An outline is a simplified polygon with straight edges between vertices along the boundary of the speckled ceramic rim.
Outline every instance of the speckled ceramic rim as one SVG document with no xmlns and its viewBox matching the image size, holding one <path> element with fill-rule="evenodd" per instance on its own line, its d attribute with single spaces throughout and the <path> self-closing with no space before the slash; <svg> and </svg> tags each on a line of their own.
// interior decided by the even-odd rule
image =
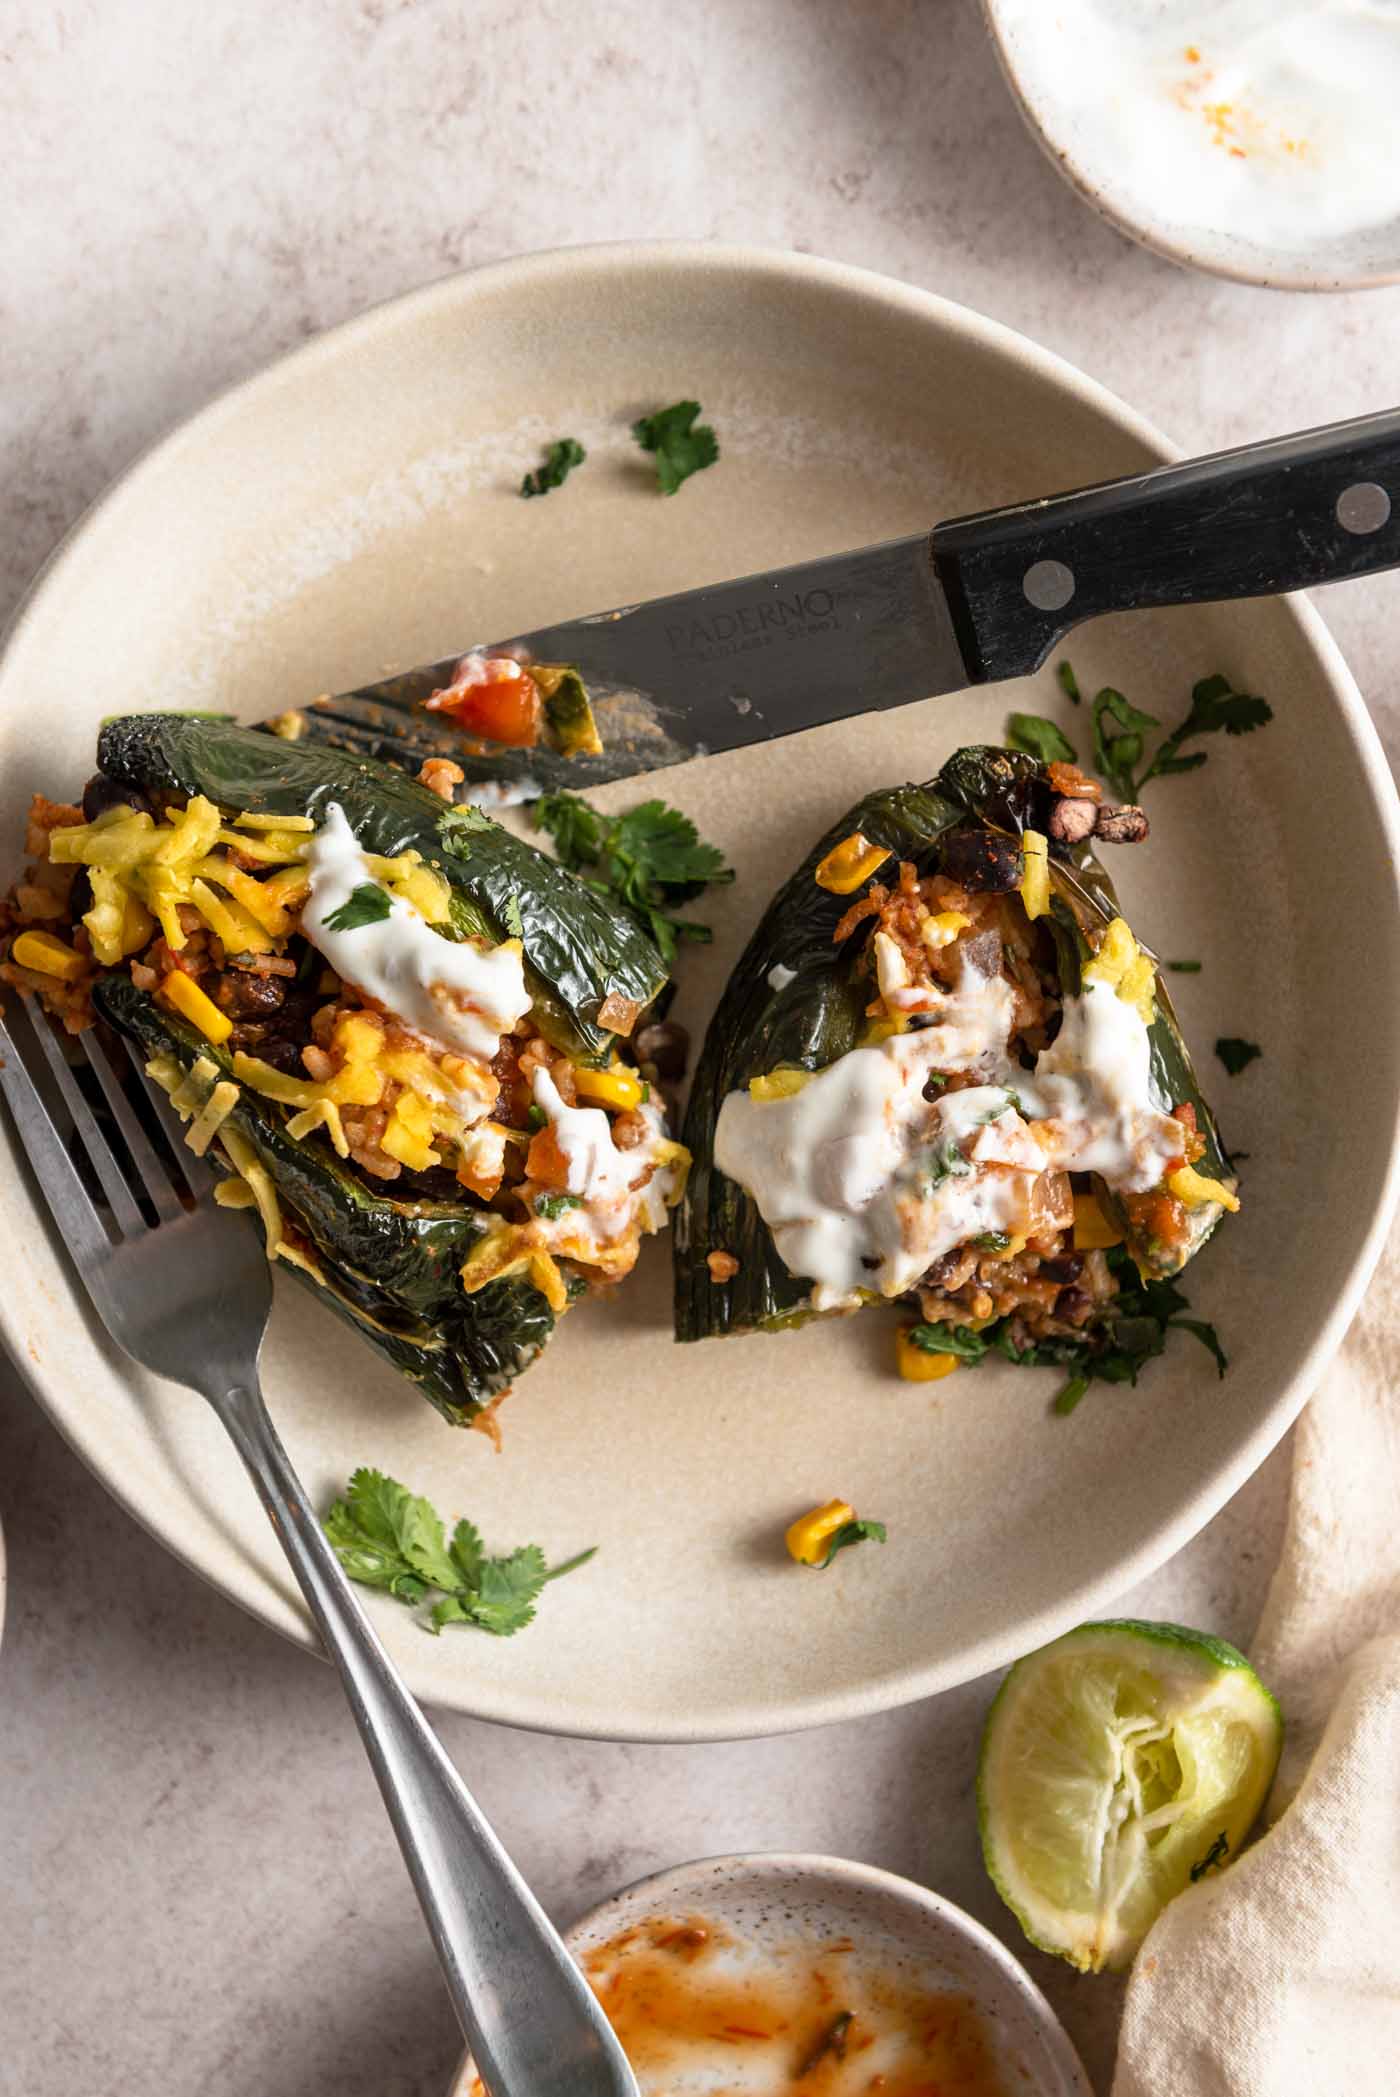
<svg viewBox="0 0 1400 2097">
<path fill-rule="evenodd" d="M 1118 207 L 1111 195 L 1095 185 L 1076 159 L 1074 131 L 1058 129 L 1035 96 L 1013 57 L 1002 27 L 999 0 L 979 0 L 1003 72 L 1024 123 L 1059 174 L 1103 220 L 1145 248 L 1181 266 L 1264 289 L 1327 292 L 1380 288 L 1400 282 L 1400 268 L 1338 272 L 1283 257 L 1251 267 L 1227 245 L 1213 246 L 1209 228 L 1196 229 L 1194 241 L 1174 234 L 1153 222 L 1132 217 Z"/>
<path fill-rule="evenodd" d="M 833 1881 L 848 1893 L 876 1895 L 918 1917 L 931 1919 L 942 1931 L 960 1940 L 1011 1994 L 1043 2042 L 1064 2085 L 1053 2097 L 1092 2097 L 1091 2085 L 1071 2041 L 1044 1995 L 1020 1964 L 991 1931 L 949 1900 L 914 1882 L 871 1865 L 821 1854 L 760 1851 L 712 1856 L 669 1867 L 634 1882 L 589 1909 L 563 1935 L 572 1951 L 586 1940 L 610 1933 L 614 1921 L 622 1927 L 638 1908 L 653 1912 L 688 1909 L 704 1914 L 706 1894 L 717 1879 L 811 1878 L 814 1902 Z M 459 2065 L 447 2097 L 468 2097 L 474 2068 L 468 2054 Z"/>
<path fill-rule="evenodd" d="M 1163 462 L 1182 455 L 1159 431 L 1105 388 L 1021 334 L 934 294 L 861 269 L 776 250 L 695 243 L 625 243 L 550 251 L 490 265 L 379 305 L 228 390 L 150 449 L 80 520 L 43 569 L 16 614 L 0 663 L 23 631 L 45 586 L 59 583 L 87 527 L 98 517 L 119 522 L 123 505 L 140 499 L 145 475 L 166 469 L 197 430 L 203 438 L 259 387 L 278 385 L 287 372 L 315 373 L 417 313 L 460 306 L 464 293 L 558 286 L 583 273 L 624 282 L 639 269 L 694 274 L 743 270 L 757 281 L 820 284 L 865 309 L 873 329 L 884 312 L 914 316 L 1036 376 L 1130 436 Z M 1349 1277 L 1267 1412 L 1171 1516 L 1143 1533 L 1136 1549 L 1093 1578 L 1054 1592 L 1042 1609 L 945 1657 L 796 1700 L 735 1702 L 718 1718 L 667 1722 L 621 1707 L 603 1730 L 555 1710 L 542 1722 L 537 1700 L 470 1686 L 458 1708 L 477 1718 L 553 1733 L 634 1741 L 731 1740 L 801 1730 L 893 1708 L 990 1673 L 1101 1610 L 1181 1548 L 1253 1474 L 1302 1409 L 1346 1331 L 1377 1262 L 1400 1188 L 1399 1111 L 1390 1131 L 1383 1193 Z M 1400 864 L 1400 805 L 1380 741 L 1353 678 L 1322 620 L 1304 598 L 1280 601 L 1315 657 L 1367 786 L 1393 865 Z M 101 1433 L 63 1384 L 29 1359 L 7 1303 L 0 1296 L 0 1332 L 16 1366 L 59 1429 L 120 1504 L 195 1572 L 211 1577 L 189 1548 L 151 1523 L 106 1463 Z M 232 1600 L 314 1652 L 321 1651 L 308 1618 L 291 1629 L 233 1583 L 214 1581 Z"/>
</svg>

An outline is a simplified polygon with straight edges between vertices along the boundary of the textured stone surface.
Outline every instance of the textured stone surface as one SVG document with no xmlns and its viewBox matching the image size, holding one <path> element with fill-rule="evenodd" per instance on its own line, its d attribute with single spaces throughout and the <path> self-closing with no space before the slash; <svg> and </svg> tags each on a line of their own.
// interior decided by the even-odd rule
<svg viewBox="0 0 1400 2097">
<path fill-rule="evenodd" d="M 5 531 L 0 553 L 0 613 L 90 498 L 169 422 L 282 349 L 373 301 L 452 269 L 527 248 L 619 237 L 684 235 L 794 246 L 887 271 L 960 299 L 1030 333 L 1117 389 L 1187 447 L 1204 449 L 1388 405 L 1400 291 L 1327 298 L 1273 295 L 1180 272 L 1129 245 L 1075 201 L 1021 129 L 969 0 L 697 0 L 453 5 L 427 0 L 241 0 L 53 9 L 15 0 L 0 36 L 8 185 L 0 323 Z M 0 1503 L 10 1556 L 9 1618 L 0 1659 L 0 1876 L 8 1925 L 0 1968 L 0 2092 L 57 2097 L 100 2089 L 438 2097 L 457 2051 L 452 2021 L 381 1810 L 332 1678 L 198 1584 L 116 1510 L 8 1378 L 0 1405 Z M 711 1850 L 775 1847 L 843 1852 L 925 1878 L 1014 1940 L 978 1866 L 971 1804 L 976 1735 L 990 1683 L 882 1719 L 795 1739 L 692 1749 L 629 1748 L 525 1737 L 448 1718 L 443 1735 L 543 1899 L 562 1918 L 645 1869 Z M 1124 1605 L 1249 1637 L 1275 1550 L 1287 1465 L 1280 1451 L 1204 1534 Z M 1396 753 L 1400 737 L 1384 652 L 1400 591 L 1393 579 L 1327 594 L 1322 603 Z M 1101 2084 L 1111 2058 L 1117 1984 L 1081 1980 L 1030 1955 Z"/>
</svg>

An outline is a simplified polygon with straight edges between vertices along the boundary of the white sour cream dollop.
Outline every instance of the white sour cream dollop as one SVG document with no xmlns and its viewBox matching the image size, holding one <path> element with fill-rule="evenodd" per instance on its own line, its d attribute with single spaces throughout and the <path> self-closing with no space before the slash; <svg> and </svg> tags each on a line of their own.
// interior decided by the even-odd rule
<svg viewBox="0 0 1400 2097">
<path fill-rule="evenodd" d="M 332 803 L 307 855 L 310 889 L 299 929 L 341 978 L 412 1031 L 450 1051 L 489 1064 L 505 1034 L 530 1010 L 531 1000 L 525 982 L 521 950 L 513 943 L 491 948 L 441 937 L 405 899 L 390 897 L 388 915 L 350 929 L 336 929 L 328 923 L 362 884 L 378 886 L 340 805 Z"/>
<path fill-rule="evenodd" d="M 1125 1192 L 1152 1188 L 1182 1147 L 1180 1126 L 1151 1100 L 1149 1032 L 1140 1014 L 1108 985 L 1089 982 L 1080 997 L 1066 999 L 1060 1034 L 1027 1073 L 1008 1054 L 1015 1000 L 1005 979 L 984 977 L 966 965 L 952 994 L 928 993 L 935 1024 L 848 1052 L 785 1098 L 755 1099 L 745 1090 L 727 1095 L 717 1121 L 715 1163 L 753 1197 L 789 1270 L 814 1282 L 817 1309 L 848 1307 L 861 1289 L 899 1296 L 941 1255 L 983 1232 L 1025 1232 L 1035 1180 L 1047 1170 L 1098 1172 L 1111 1188 Z M 929 1081 L 936 1072 L 975 1075 L 979 1082 L 941 1094 Z"/>
</svg>

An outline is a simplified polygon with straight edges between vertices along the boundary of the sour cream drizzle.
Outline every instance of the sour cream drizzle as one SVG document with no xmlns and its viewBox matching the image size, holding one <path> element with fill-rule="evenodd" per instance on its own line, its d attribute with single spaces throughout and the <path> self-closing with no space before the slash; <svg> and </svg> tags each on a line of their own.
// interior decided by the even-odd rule
<svg viewBox="0 0 1400 2097">
<path fill-rule="evenodd" d="M 907 1290 L 936 1258 L 983 1231 L 1024 1232 L 1035 1180 L 1048 1169 L 1099 1172 L 1110 1187 L 1124 1192 L 1152 1188 L 1181 1149 L 1181 1129 L 1150 1097 L 1150 1041 L 1142 1016 L 1107 984 L 1088 983 L 1082 996 L 1066 1000 L 1060 1033 L 1030 1074 L 1009 1058 L 1014 1001 L 1008 984 L 965 966 L 955 991 L 932 999 L 934 1025 L 847 1053 L 788 1097 L 764 1101 L 736 1091 L 723 1102 L 716 1130 L 715 1163 L 753 1196 L 789 1271 L 814 1280 L 817 1309 L 844 1307 L 862 1287 L 891 1297 Z M 926 1100 L 924 1090 L 933 1073 L 974 1073 L 981 1082 Z"/>
<path fill-rule="evenodd" d="M 600 1107 L 567 1106 L 549 1072 L 541 1066 L 535 1070 L 532 1089 L 535 1103 L 546 1116 L 566 1168 L 566 1191 L 580 1199 L 584 1211 L 564 1212 L 561 1236 L 576 1237 L 581 1229 L 601 1244 L 622 1236 L 639 1213 L 634 1192 L 656 1162 L 656 1143 L 666 1140 L 661 1112 L 645 1105 L 635 1110 L 648 1122 L 650 1139 L 625 1151 L 614 1143 L 610 1118 Z M 664 1219 L 667 1176 L 655 1172 L 642 1190 L 642 1215 L 653 1229 Z"/>
<path fill-rule="evenodd" d="M 307 855 L 311 888 L 299 929 L 342 979 L 418 1035 L 459 1054 L 488 1064 L 498 1050 L 501 1036 L 531 1009 L 520 948 L 515 942 L 493 948 L 443 938 L 403 898 L 391 897 L 388 916 L 342 931 L 327 924 L 363 883 L 378 886 L 340 805 L 331 803 Z"/>
</svg>

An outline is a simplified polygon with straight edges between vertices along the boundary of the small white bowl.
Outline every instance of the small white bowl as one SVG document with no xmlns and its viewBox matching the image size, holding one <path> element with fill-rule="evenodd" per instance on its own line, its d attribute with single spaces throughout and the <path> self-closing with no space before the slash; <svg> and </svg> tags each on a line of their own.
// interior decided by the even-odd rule
<svg viewBox="0 0 1400 2097">
<path fill-rule="evenodd" d="M 981 2013 L 984 2034 L 1005 2086 L 1035 2097 L 1093 2097 L 1088 2079 L 1059 2021 L 1028 1975 L 989 1931 L 947 1900 L 907 1880 L 869 1865 L 817 1855 L 754 1853 L 692 1861 L 639 1881 L 593 1908 L 565 1934 L 570 1950 L 580 1959 L 628 1929 L 655 1920 L 699 1920 L 723 1926 L 746 1942 L 816 1950 L 839 1939 L 854 1939 L 853 1960 L 930 1989 L 945 1989 L 971 1998 Z M 449 2097 L 471 2097 L 474 2068 L 468 2055 L 459 2068 Z M 686 2089 L 704 2090 L 699 2076 Z"/>
<path fill-rule="evenodd" d="M 1400 281 L 1400 161 L 1394 126 L 1400 95 L 1400 7 L 1281 7 L 1276 0 L 1055 0 L 982 0 L 997 51 L 1026 121 L 1060 172 L 1106 217 L 1142 244 L 1180 263 L 1257 285 L 1313 291 L 1364 288 Z"/>
</svg>

